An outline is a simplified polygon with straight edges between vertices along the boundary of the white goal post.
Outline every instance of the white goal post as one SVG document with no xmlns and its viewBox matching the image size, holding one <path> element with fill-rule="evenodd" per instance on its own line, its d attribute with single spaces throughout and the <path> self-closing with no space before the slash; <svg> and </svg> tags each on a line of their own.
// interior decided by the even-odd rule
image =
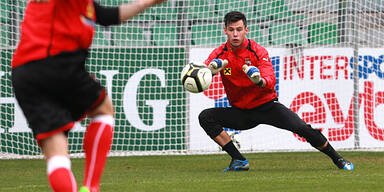
<svg viewBox="0 0 384 192">
<path fill-rule="evenodd" d="M 222 150 L 207 136 L 199 125 L 197 117 L 200 111 L 208 107 L 228 107 L 229 104 L 219 77 L 215 75 L 210 89 L 200 94 L 187 93 L 183 88 L 180 81 L 180 74 L 184 65 L 191 61 L 204 61 L 213 49 L 226 41 L 223 31 L 223 20 L 225 13 L 234 10 L 242 11 L 247 17 L 249 30 L 247 37 L 267 48 L 274 67 L 277 79 L 276 87 L 280 101 L 295 112 L 314 128 L 320 129 L 337 150 L 384 150 L 384 0 L 170 0 L 165 3 L 151 8 L 120 26 L 104 27 L 96 26 L 95 36 L 87 63 L 87 68 L 105 87 L 115 106 L 116 116 L 115 129 L 111 155 L 133 155 L 217 153 Z M 0 34 L 0 158 L 41 158 L 41 152 L 32 136 L 24 117 L 14 98 L 10 77 L 10 66 L 12 55 L 19 38 L 20 25 L 27 0 L 1 0 L 0 5 L 1 11 Z M 292 133 L 264 125 L 248 131 L 231 131 L 243 152 L 276 151 L 302 151 L 313 150 L 310 145 Z M 73 155 L 82 154 L 82 138 L 89 118 L 76 125 L 69 135 L 70 151 Z M 130 0 L 100 0 L 100 5 L 115 6 Z"/>
</svg>

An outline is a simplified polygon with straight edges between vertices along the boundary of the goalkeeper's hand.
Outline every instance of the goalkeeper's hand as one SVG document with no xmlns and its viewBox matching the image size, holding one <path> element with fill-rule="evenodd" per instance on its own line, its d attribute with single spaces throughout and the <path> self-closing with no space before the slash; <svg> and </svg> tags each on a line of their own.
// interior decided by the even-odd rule
<svg viewBox="0 0 384 192">
<path fill-rule="evenodd" d="M 217 59 L 213 59 L 208 66 L 208 67 L 211 71 L 213 75 L 217 74 L 220 71 L 228 64 L 228 60 L 224 59 L 226 60 Z"/>
<path fill-rule="evenodd" d="M 260 75 L 260 72 L 258 68 L 254 66 L 243 65 L 243 71 L 248 77 L 252 82 L 261 87 L 262 87 L 263 83 L 263 81 Z"/>
</svg>

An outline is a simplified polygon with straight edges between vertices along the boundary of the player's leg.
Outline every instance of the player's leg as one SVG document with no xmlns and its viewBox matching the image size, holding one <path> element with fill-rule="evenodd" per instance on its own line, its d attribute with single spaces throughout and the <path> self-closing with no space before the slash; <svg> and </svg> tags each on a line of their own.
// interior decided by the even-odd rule
<svg viewBox="0 0 384 192">
<path fill-rule="evenodd" d="M 223 150 L 227 152 L 231 157 L 232 158 L 228 168 L 225 169 L 224 172 L 229 171 L 237 171 L 248 170 L 249 166 L 248 159 L 245 158 L 238 150 L 232 141 L 230 137 L 226 131 L 222 130 L 220 134 L 214 138 L 213 139 L 215 142 L 221 146 Z"/>
<path fill-rule="evenodd" d="M 12 70 L 12 83 L 16 98 L 20 106 L 23 111 L 35 138 L 36 138 L 44 154 L 47 164 L 47 172 L 50 185 L 53 191 L 68 191 L 73 192 L 77 191 L 77 185 L 71 170 L 71 163 L 68 154 L 68 148 L 67 137 L 64 133 L 73 127 L 72 117 L 68 116 L 68 111 L 62 107 L 65 106 L 54 97 L 49 95 L 49 91 L 58 92 L 57 89 L 60 89 L 60 86 L 55 86 L 57 74 L 57 68 L 53 67 L 52 71 L 51 64 L 46 60 L 39 60 L 23 65 Z M 49 60 L 53 60 L 51 57 Z"/>
<path fill-rule="evenodd" d="M 86 187 L 91 191 L 99 191 L 99 187 L 100 181 L 111 145 L 113 136 L 113 129 L 114 123 L 113 108 L 111 100 L 106 96 L 103 102 L 95 109 L 89 112 L 88 116 L 91 118 L 91 121 L 87 128 L 84 138 L 83 145 L 86 157 L 85 170 L 82 190 Z"/>
<path fill-rule="evenodd" d="M 246 117 L 245 113 L 241 110 L 236 108 L 211 108 L 205 110 L 200 113 L 199 117 L 199 121 L 201 126 L 205 131 L 210 138 L 214 140 L 217 144 L 221 146 L 223 150 L 227 152 L 232 158 L 231 162 L 228 168 L 223 171 L 236 170 L 248 170 L 249 168 L 248 160 L 240 153 L 233 143 L 230 137 L 227 132 L 222 128 L 225 127 L 243 130 L 251 128 L 257 125 L 247 124 L 249 122 Z"/>
<path fill-rule="evenodd" d="M 67 137 L 63 132 L 59 132 L 45 139 L 40 140 L 40 145 L 44 155 L 47 162 L 47 169 L 48 179 L 51 187 L 53 191 L 58 192 L 77 192 L 77 184 L 71 170 L 71 164 L 68 153 L 68 146 Z"/>
<path fill-rule="evenodd" d="M 109 150 L 112 142 L 114 121 L 112 101 L 106 96 L 106 92 L 99 82 L 94 79 L 87 71 L 85 65 L 85 60 L 87 55 L 86 51 L 79 50 L 72 54 L 70 62 L 68 62 L 67 57 L 63 55 L 60 61 L 55 63 L 66 70 L 68 76 L 63 84 L 71 86 L 65 86 L 65 97 L 61 97 L 64 101 L 65 105 L 71 113 L 72 120 L 80 120 L 86 115 L 91 118 L 91 120 L 84 135 L 83 146 L 85 154 L 85 170 L 83 184 L 84 186 L 80 190 L 98 191 L 101 176 L 103 172 Z"/>
<path fill-rule="evenodd" d="M 320 130 L 314 129 L 310 125 L 306 123 L 295 113 L 280 103 L 278 102 L 274 102 L 273 105 L 267 113 L 265 113 L 265 118 L 263 123 L 269 124 L 282 129 L 288 130 L 299 135 L 300 136 L 305 138 L 312 146 L 325 154 L 331 158 L 337 167 L 341 169 L 345 169 L 349 170 L 353 169 L 353 164 L 347 161 L 338 154 L 327 140 L 325 136 L 321 132 Z"/>
</svg>

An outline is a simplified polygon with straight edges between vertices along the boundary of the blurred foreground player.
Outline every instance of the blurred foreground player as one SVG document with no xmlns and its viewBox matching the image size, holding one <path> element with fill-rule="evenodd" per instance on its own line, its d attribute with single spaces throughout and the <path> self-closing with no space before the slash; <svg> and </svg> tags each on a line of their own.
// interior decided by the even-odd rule
<svg viewBox="0 0 384 192">
<path fill-rule="evenodd" d="M 224 32 L 227 37 L 227 42 L 214 50 L 205 62 L 214 74 L 220 73 L 227 97 L 232 107 L 226 108 L 212 108 L 206 109 L 199 114 L 199 121 L 201 126 L 209 136 L 227 152 L 232 158 L 229 167 L 223 171 L 230 171 L 249 170 L 249 165 L 248 160 L 242 155 L 234 145 L 229 136 L 223 127 L 239 130 L 245 130 L 253 128 L 260 124 L 267 124 L 293 132 L 304 138 L 314 147 L 329 156 L 338 168 L 348 170 L 354 170 L 353 164 L 342 157 L 336 152 L 319 130 L 313 129 L 310 125 L 305 123 L 299 116 L 279 102 L 274 88 L 276 83 L 275 74 L 267 50 L 252 40 L 246 38 L 248 31 L 247 22 L 243 13 L 234 11 L 226 14 Z"/>
<path fill-rule="evenodd" d="M 104 7 L 91 0 L 30 0 L 26 8 L 24 19 L 21 25 L 21 35 L 19 43 L 12 60 L 12 83 L 16 98 L 28 121 L 30 127 L 46 159 L 48 179 L 53 191 L 64 192 L 77 192 L 77 185 L 71 170 L 68 148 L 67 133 L 73 126 L 75 121 L 80 120 L 87 115 L 91 120 L 84 137 L 85 167 L 83 186 L 79 191 L 99 191 L 99 185 L 113 137 L 114 115 L 112 103 L 105 90 L 85 69 L 85 63 L 88 53 L 88 49 L 92 41 L 95 23 L 105 26 L 117 24 L 134 16 L 151 6 L 162 2 L 165 0 L 139 0 L 116 7 Z"/>
</svg>

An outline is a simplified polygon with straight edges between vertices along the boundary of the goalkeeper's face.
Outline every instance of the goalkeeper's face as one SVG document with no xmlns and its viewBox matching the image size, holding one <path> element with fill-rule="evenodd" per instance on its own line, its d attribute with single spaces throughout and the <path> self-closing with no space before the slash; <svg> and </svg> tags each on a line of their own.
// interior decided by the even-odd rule
<svg viewBox="0 0 384 192">
<path fill-rule="evenodd" d="M 238 48 L 243 44 L 245 36 L 247 35 L 248 31 L 248 27 L 245 26 L 242 20 L 239 20 L 239 21 L 227 24 L 228 25 L 224 27 L 224 32 L 226 35 L 228 39 L 228 41 L 232 48 Z"/>
</svg>

